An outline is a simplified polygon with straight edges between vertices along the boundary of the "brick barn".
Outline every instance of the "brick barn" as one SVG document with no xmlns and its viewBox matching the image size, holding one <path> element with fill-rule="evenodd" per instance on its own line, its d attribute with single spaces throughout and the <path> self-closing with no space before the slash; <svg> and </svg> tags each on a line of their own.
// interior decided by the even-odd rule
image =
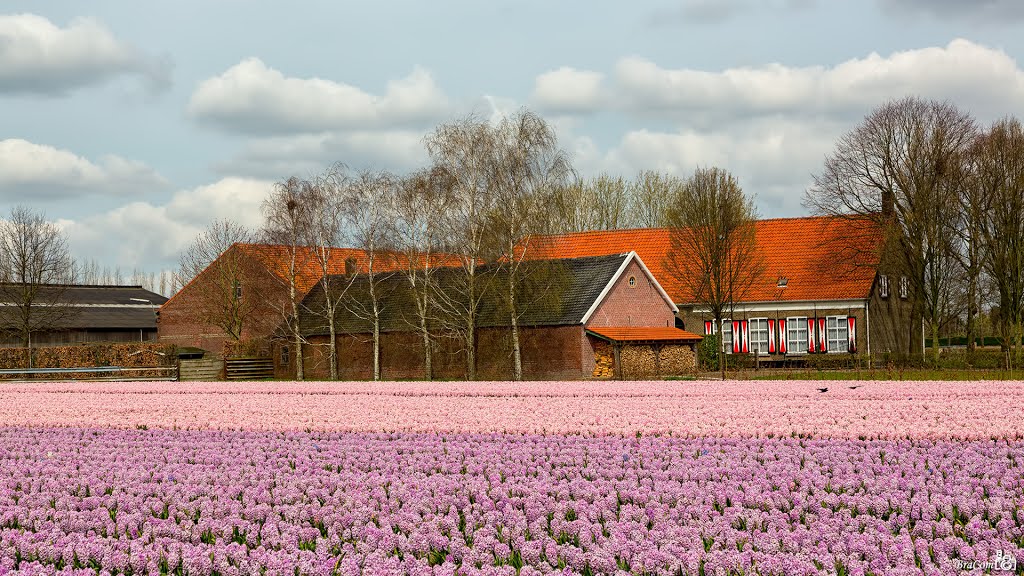
<svg viewBox="0 0 1024 576">
<path fill-rule="evenodd" d="M 669 256 L 673 249 L 672 230 L 665 228 L 586 232 L 532 238 L 530 248 L 537 258 L 560 256 L 580 257 L 634 250 L 643 258 L 678 308 L 677 326 L 702 334 L 724 333 L 727 353 L 754 353 L 768 360 L 802 359 L 809 355 L 908 352 L 911 332 L 909 283 L 906 278 L 887 274 L 879 267 L 880 230 L 866 221 L 834 217 L 764 219 L 756 222 L 755 241 L 764 261 L 764 272 L 718 327 L 707 308 L 698 303 Z"/>
<path fill-rule="evenodd" d="M 226 352 L 225 346 L 237 342 L 262 344 L 267 341 L 284 321 L 290 309 L 289 283 L 291 256 L 291 247 L 282 245 L 238 243 L 231 246 L 206 268 L 160 307 L 158 325 L 159 341 L 184 347 L 197 347 L 219 356 Z M 299 247 L 296 257 L 296 286 L 299 296 L 305 295 L 323 276 L 323 268 L 312 247 Z M 368 265 L 367 252 L 356 249 L 331 248 L 327 257 L 329 274 L 341 274 L 365 271 Z M 381 258 L 374 263 L 377 270 L 393 270 L 403 265 L 401 258 Z M 225 318 L 235 318 L 240 329 L 239 339 L 224 330 Z"/>
<path fill-rule="evenodd" d="M 694 346 L 702 337 L 675 327 L 676 306 L 635 251 L 616 254 L 558 260 L 554 268 L 556 293 L 525 306 L 519 321 L 524 378 L 532 379 L 573 379 L 614 376 L 633 378 L 691 373 L 695 367 Z M 425 378 L 422 334 L 417 331 L 416 311 L 407 277 L 398 273 L 379 283 L 382 300 L 380 363 L 383 380 Z M 502 282 L 501 269 L 484 267 L 481 274 L 489 279 L 492 293 L 483 299 L 478 314 L 476 341 L 477 378 L 490 380 L 510 379 L 512 372 L 509 319 L 495 304 Z M 372 379 L 373 355 L 372 322 L 344 307 L 335 314 L 339 379 Z M 299 324 L 306 340 L 303 351 L 305 376 L 324 379 L 329 374 L 328 329 L 326 319 L 310 311 L 324 309 L 322 283 L 305 298 Z M 467 375 L 466 349 L 434 325 L 432 337 L 433 378 L 462 380 Z M 284 378 L 295 376 L 294 356 L 287 341 L 275 343 L 276 376 Z M 436 288 L 442 291 L 457 281 L 462 271 L 454 267 L 435 271 Z M 356 279 L 349 289 L 353 299 L 365 301 L 365 290 Z"/>
</svg>

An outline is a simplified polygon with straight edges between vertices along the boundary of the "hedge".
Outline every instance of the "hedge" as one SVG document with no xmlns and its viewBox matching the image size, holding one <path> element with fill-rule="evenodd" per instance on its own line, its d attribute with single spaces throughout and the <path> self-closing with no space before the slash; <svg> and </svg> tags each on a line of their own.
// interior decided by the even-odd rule
<svg viewBox="0 0 1024 576">
<path fill-rule="evenodd" d="M 167 344 L 137 342 L 133 343 L 94 344 L 31 348 L 0 348 L 0 369 L 55 368 L 79 368 L 105 366 L 140 367 L 171 366 L 175 361 L 175 346 Z M 30 352 L 32 357 L 31 364 L 29 360 Z"/>
</svg>

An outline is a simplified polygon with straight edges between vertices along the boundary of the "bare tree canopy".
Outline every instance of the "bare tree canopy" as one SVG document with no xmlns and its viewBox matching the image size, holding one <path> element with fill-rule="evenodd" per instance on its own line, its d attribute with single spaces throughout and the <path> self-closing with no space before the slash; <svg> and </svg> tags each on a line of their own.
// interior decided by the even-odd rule
<svg viewBox="0 0 1024 576">
<path fill-rule="evenodd" d="M 720 332 L 722 321 L 734 303 L 743 300 L 764 269 L 763 257 L 758 250 L 755 239 L 755 222 L 757 217 L 752 198 L 746 196 L 734 177 L 725 170 L 713 167 L 699 169 L 681 186 L 667 210 L 666 220 L 672 231 L 670 235 L 671 249 L 664 269 L 693 295 L 694 303 L 708 307 Z M 725 372 L 724 340 L 720 356 L 723 379 Z"/>
<path fill-rule="evenodd" d="M 265 241 L 284 246 L 287 251 L 286 274 L 288 297 L 279 312 L 293 343 L 297 380 L 304 380 L 303 339 L 298 323 L 300 302 L 305 295 L 298 288 L 299 273 L 309 263 L 310 251 L 303 249 L 308 245 L 319 200 L 316 188 L 312 182 L 292 177 L 275 185 L 274 189 L 261 206 L 265 222 L 261 234 Z"/>
<path fill-rule="evenodd" d="M 201 274 L 206 274 L 208 280 L 197 287 L 194 297 L 200 315 L 211 325 L 219 328 L 233 340 L 241 340 L 249 317 L 258 306 L 256 295 L 245 295 L 243 291 L 251 287 L 244 286 L 248 261 L 240 251 L 230 249 L 234 244 L 252 242 L 252 232 L 232 220 L 220 219 L 212 222 L 185 250 L 180 256 L 178 277 L 180 285 L 184 286 Z"/>
<path fill-rule="evenodd" d="M 63 286 L 75 282 L 75 268 L 65 236 L 58 226 L 46 220 L 45 216 L 22 206 L 12 208 L 9 216 L 0 222 L 0 313 L 0 327 L 19 338 L 24 346 L 30 346 L 33 333 L 59 329 L 76 312 L 65 299 Z"/>
<path fill-rule="evenodd" d="M 496 145 L 494 129 L 485 121 L 475 116 L 469 116 L 440 126 L 426 138 L 426 147 L 436 168 L 451 176 L 451 200 L 441 220 L 441 230 L 446 240 L 446 250 L 458 256 L 462 272 L 459 282 L 452 282 L 448 290 L 435 292 L 435 301 L 440 309 L 444 330 L 460 341 L 466 354 L 466 373 L 469 380 L 476 379 L 476 352 L 477 320 L 490 278 L 482 270 L 482 263 L 493 254 L 489 251 L 493 246 L 489 234 L 487 216 L 495 209 L 497 198 L 493 185 L 492 155 Z"/>
<path fill-rule="evenodd" d="M 854 130 L 842 137 L 805 197 L 805 204 L 817 214 L 847 216 L 852 215 L 874 220 L 887 234 L 881 265 L 907 277 L 911 287 L 912 316 L 905 339 L 911 351 L 919 340 L 918 327 L 923 320 L 930 324 L 936 356 L 938 352 L 938 329 L 947 314 L 953 270 L 956 264 L 952 256 L 950 223 L 956 221 L 958 188 L 962 176 L 960 164 L 976 133 L 974 119 L 949 103 L 910 97 L 888 103 L 871 112 Z"/>
<path fill-rule="evenodd" d="M 528 111 L 522 111 L 502 120 L 494 129 L 493 148 L 491 152 L 491 185 L 496 201 L 487 218 L 488 237 L 493 246 L 490 252 L 498 257 L 492 259 L 505 269 L 502 303 L 509 316 L 512 353 L 513 380 L 521 380 L 523 375 L 520 338 L 519 319 L 526 307 L 534 303 L 519 300 L 520 288 L 530 276 L 548 277 L 535 269 L 548 263 L 530 259 L 529 238 L 551 229 L 552 210 L 550 200 L 552 191 L 564 188 L 574 174 L 567 153 L 559 147 L 554 130 L 540 117 Z"/>
<path fill-rule="evenodd" d="M 1005 340 L 1016 348 L 1018 358 L 1021 353 L 1022 323 L 1024 319 L 1024 128 L 1017 119 L 1004 119 L 994 123 L 987 132 L 976 139 L 969 152 L 969 187 L 980 200 L 980 234 L 984 251 L 984 264 L 997 291 L 1000 329 Z"/>
</svg>

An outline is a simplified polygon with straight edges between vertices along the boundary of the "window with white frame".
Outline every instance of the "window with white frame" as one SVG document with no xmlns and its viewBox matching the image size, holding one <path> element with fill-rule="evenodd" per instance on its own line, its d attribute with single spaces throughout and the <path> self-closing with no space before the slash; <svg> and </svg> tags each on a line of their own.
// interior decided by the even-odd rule
<svg viewBox="0 0 1024 576">
<path fill-rule="evenodd" d="M 909 295 L 909 280 L 906 276 L 902 276 L 899 281 L 898 287 L 899 297 L 902 299 L 907 299 Z"/>
<path fill-rule="evenodd" d="M 807 317 L 788 317 L 786 323 L 786 332 L 787 354 L 802 354 L 807 352 L 808 348 L 808 330 Z"/>
<path fill-rule="evenodd" d="M 826 320 L 827 348 L 828 352 L 835 353 L 848 352 L 849 348 L 849 330 L 846 316 L 828 316 Z"/>
<path fill-rule="evenodd" d="M 731 319 L 724 319 L 722 322 L 722 329 L 721 333 L 726 353 L 731 355 L 733 351 L 732 328 L 732 323 Z"/>
<path fill-rule="evenodd" d="M 767 355 L 769 348 L 768 344 L 769 342 L 768 323 L 767 318 L 755 318 L 748 321 L 749 341 L 749 348 L 751 354 Z"/>
<path fill-rule="evenodd" d="M 882 298 L 888 298 L 889 294 L 889 277 L 886 275 L 881 275 L 879 278 L 879 296 Z"/>
</svg>

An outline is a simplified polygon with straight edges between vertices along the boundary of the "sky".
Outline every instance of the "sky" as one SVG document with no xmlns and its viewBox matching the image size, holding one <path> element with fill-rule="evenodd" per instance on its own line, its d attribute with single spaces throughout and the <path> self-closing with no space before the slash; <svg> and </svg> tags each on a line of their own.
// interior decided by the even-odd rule
<svg viewBox="0 0 1024 576">
<path fill-rule="evenodd" d="M 697 0 L 615 2 L 596 0 L 331 1 L 259 2 L 236 0 L 180 0 L 172 2 L 6 0 L 0 8 L 0 215 L 19 204 L 43 213 L 63 227 L 75 256 L 126 270 L 175 269 L 179 253 L 215 218 L 229 218 L 254 228 L 261 224 L 260 204 L 275 183 L 291 176 L 308 177 L 339 161 L 355 169 L 413 170 L 428 163 L 422 140 L 438 124 L 472 114 L 494 119 L 526 107 L 545 116 L 582 177 L 606 173 L 631 177 L 645 168 L 686 176 L 698 167 L 717 166 L 732 171 L 764 217 L 804 216 L 803 194 L 839 138 L 884 102 L 912 95 L 951 101 L 985 125 L 1006 115 L 1024 117 L 1024 2 L 1013 0 Z"/>
</svg>

